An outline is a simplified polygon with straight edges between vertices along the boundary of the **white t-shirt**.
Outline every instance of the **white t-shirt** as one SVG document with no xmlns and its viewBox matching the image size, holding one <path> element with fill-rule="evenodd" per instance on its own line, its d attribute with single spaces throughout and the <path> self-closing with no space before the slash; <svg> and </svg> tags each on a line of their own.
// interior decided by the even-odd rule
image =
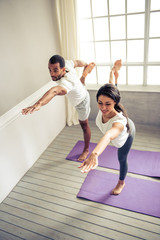
<svg viewBox="0 0 160 240">
<path fill-rule="evenodd" d="M 64 87 L 67 91 L 67 95 L 69 99 L 73 106 L 77 106 L 79 104 L 85 99 L 87 90 L 81 82 L 74 67 L 74 62 L 71 60 L 66 60 L 65 63 L 65 68 L 67 72 L 61 79 L 56 82 L 58 85 Z"/>
<path fill-rule="evenodd" d="M 113 123 L 117 122 L 121 123 L 124 127 L 123 131 L 120 134 L 117 138 L 111 141 L 114 146 L 118 148 L 122 147 L 126 141 L 129 135 L 129 133 L 127 131 L 127 126 L 126 128 L 127 121 L 126 117 L 123 116 L 121 111 L 120 113 L 119 113 L 108 121 L 109 122 L 103 123 L 102 120 L 102 113 L 103 112 L 99 111 L 97 116 L 96 119 L 96 124 L 103 134 L 104 134 L 110 129 L 111 129 Z"/>
</svg>

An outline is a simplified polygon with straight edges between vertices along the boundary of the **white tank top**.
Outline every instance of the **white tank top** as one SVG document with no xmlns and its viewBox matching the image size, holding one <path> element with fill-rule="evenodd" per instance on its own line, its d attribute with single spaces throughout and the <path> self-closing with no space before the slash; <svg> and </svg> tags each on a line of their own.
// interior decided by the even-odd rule
<svg viewBox="0 0 160 240">
<path fill-rule="evenodd" d="M 87 91 L 85 87 L 81 82 L 74 67 L 74 62 L 71 60 L 66 60 L 65 63 L 65 68 L 67 72 L 61 79 L 56 82 L 58 85 L 64 87 L 67 91 L 67 97 L 68 97 L 70 101 L 73 106 L 76 106 L 82 102 L 85 98 L 87 94 Z"/>
<path fill-rule="evenodd" d="M 96 124 L 102 133 L 105 134 L 108 130 L 112 128 L 113 123 L 117 122 L 121 123 L 124 127 L 124 128 L 120 134 L 117 138 L 111 141 L 111 142 L 115 147 L 120 148 L 124 145 L 129 135 L 129 133 L 127 131 L 127 126 L 126 128 L 127 121 L 126 117 L 123 116 L 121 111 L 120 113 L 119 113 L 115 116 L 105 123 L 102 122 L 102 113 L 103 112 L 99 111 L 97 116 L 96 119 Z"/>
</svg>

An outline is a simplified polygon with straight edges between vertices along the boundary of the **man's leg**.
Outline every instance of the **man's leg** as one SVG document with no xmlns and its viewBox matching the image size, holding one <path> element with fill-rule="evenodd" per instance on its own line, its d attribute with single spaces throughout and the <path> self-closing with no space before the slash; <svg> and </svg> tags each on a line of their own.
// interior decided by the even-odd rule
<svg viewBox="0 0 160 240">
<path fill-rule="evenodd" d="M 81 127 L 83 131 L 84 141 L 84 147 L 83 152 L 78 159 L 78 161 L 82 161 L 86 159 L 89 153 L 89 146 L 91 135 L 91 131 L 89 126 L 88 119 L 83 121 L 79 120 Z"/>
</svg>

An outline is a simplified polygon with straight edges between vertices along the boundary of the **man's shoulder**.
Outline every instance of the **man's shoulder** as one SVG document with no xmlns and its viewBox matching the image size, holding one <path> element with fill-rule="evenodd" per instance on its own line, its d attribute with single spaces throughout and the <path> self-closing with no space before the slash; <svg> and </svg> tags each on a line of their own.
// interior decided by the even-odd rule
<svg viewBox="0 0 160 240">
<path fill-rule="evenodd" d="M 65 68 L 68 69 L 66 68 L 70 69 L 73 69 L 74 67 L 74 61 L 72 60 L 65 60 Z"/>
</svg>

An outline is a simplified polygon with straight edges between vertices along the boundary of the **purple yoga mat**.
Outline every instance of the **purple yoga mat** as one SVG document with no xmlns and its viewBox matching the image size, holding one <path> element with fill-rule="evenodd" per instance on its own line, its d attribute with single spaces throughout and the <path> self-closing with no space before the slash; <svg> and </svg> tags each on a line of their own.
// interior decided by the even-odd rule
<svg viewBox="0 0 160 240">
<path fill-rule="evenodd" d="M 128 155 L 128 172 L 154 177 L 160 177 L 160 152 L 143 151 L 131 149 Z M 98 158 L 99 161 L 98 166 L 113 169 L 119 170 L 119 164 L 117 154 L 117 148 L 109 145 Z M 66 158 L 67 160 L 71 160 L 76 161 L 82 152 L 83 151 L 84 143 L 83 141 L 78 141 Z M 96 144 L 97 143 L 90 143 L 89 149 L 90 153 L 95 148 Z"/>
<path fill-rule="evenodd" d="M 147 180 L 135 178 L 127 176 L 125 180 L 126 185 L 122 191 L 119 195 L 110 195 L 111 191 L 117 183 L 118 179 L 118 175 L 116 174 L 106 172 L 98 170 L 91 170 L 85 179 L 77 196 L 79 198 L 84 198 L 93 201 L 116 207 L 121 208 L 132 211 L 149 215 L 156 217 L 160 217 L 160 182 L 158 182 Z"/>
</svg>

